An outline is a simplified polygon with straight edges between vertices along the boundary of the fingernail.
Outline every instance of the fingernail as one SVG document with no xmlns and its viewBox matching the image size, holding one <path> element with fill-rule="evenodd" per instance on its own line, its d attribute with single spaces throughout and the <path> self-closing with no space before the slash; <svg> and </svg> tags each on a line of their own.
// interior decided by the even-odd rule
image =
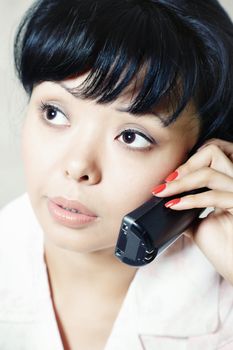
<svg viewBox="0 0 233 350">
<path fill-rule="evenodd" d="M 166 203 L 165 202 L 165 207 L 169 208 L 170 207 L 174 205 L 179 203 L 181 200 L 180 198 L 175 198 L 177 199 L 174 199 Z"/>
<path fill-rule="evenodd" d="M 152 190 L 152 194 L 154 194 L 154 195 L 158 193 L 163 191 L 166 187 L 166 184 L 162 184 L 157 186 Z"/>
<path fill-rule="evenodd" d="M 167 182 L 173 181 L 176 177 L 177 179 L 178 173 L 178 171 L 175 171 L 171 173 L 165 180 Z"/>
</svg>

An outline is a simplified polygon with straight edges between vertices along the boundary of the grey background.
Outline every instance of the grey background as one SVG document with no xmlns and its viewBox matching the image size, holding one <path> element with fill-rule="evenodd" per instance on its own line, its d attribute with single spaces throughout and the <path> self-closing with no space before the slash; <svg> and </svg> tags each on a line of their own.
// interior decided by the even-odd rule
<svg viewBox="0 0 233 350">
<path fill-rule="evenodd" d="M 21 17 L 24 12 L 32 2 L 31 0 L 0 0 L 0 89 L 0 176 L 0 208 L 13 199 L 24 192 L 26 188 L 24 177 L 23 167 L 20 149 L 20 137 L 22 123 L 25 115 L 27 100 L 25 93 L 19 84 L 15 75 L 13 65 L 13 50 L 12 46 L 14 34 Z M 233 19 L 233 0 L 220 0 L 221 4 L 228 10 Z"/>
</svg>

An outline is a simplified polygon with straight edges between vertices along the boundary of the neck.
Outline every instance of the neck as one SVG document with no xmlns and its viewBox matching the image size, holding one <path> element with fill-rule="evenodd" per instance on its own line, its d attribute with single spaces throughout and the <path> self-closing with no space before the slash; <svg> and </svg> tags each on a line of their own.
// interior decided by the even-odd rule
<svg viewBox="0 0 233 350">
<path fill-rule="evenodd" d="M 46 240 L 44 244 L 45 252 L 45 261 L 47 266 L 50 283 L 53 292 L 64 297 L 73 295 L 76 296 L 84 292 L 88 293 L 94 290 L 98 294 L 103 296 L 105 295 L 114 298 L 118 298 L 125 295 L 132 280 L 137 270 L 118 261 L 113 253 L 113 248 L 102 251 L 89 253 L 80 253 L 69 251 L 53 245 Z"/>
</svg>

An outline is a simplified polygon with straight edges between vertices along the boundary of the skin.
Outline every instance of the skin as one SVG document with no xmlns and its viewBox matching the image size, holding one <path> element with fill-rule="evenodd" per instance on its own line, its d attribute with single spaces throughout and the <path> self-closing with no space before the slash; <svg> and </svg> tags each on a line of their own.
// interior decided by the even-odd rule
<svg viewBox="0 0 233 350">
<path fill-rule="evenodd" d="M 136 270 L 118 261 L 113 254 L 123 216 L 151 197 L 153 188 L 164 180 L 166 176 L 185 161 L 188 153 L 197 141 L 199 129 L 199 121 L 193 105 L 189 104 L 177 121 L 168 127 L 163 127 L 159 119 L 153 115 L 148 115 L 138 118 L 125 112 L 120 112 L 119 108 L 125 107 L 129 100 L 128 93 L 113 103 L 101 106 L 94 101 L 82 100 L 75 97 L 58 84 L 51 82 L 42 82 L 33 89 L 22 131 L 22 152 L 27 188 L 33 209 L 44 232 L 45 260 L 47 265 L 51 291 L 64 343 L 69 350 L 68 342 L 74 350 L 76 341 L 82 349 L 93 349 L 90 334 L 103 334 L 97 342 L 95 336 L 95 349 L 101 349 L 108 336 L 115 318 Z M 47 199 L 56 196 L 60 196 L 80 201 L 98 216 L 96 221 L 79 229 L 71 229 L 54 222 L 47 208 Z M 132 144 L 126 143 L 120 134 L 129 128 L 133 128 L 154 139 L 155 143 L 151 145 L 142 137 L 138 135 Z M 41 102 L 58 107 L 61 112 L 55 112 L 55 118 L 46 123 L 47 112 L 40 109 Z M 81 84 L 85 76 L 61 82 L 67 87 L 72 88 Z M 81 338 L 73 338 L 77 327 L 82 330 L 79 334 Z M 100 318 L 106 320 L 106 324 L 99 322 Z M 85 330 L 90 323 L 90 333 Z M 84 314 L 87 321 L 83 321 Z"/>
</svg>

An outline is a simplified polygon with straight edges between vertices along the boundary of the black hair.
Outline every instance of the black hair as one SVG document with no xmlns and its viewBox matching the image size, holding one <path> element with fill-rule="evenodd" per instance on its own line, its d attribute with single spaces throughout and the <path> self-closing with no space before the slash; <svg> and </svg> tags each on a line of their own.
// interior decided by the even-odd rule
<svg viewBox="0 0 233 350">
<path fill-rule="evenodd" d="M 164 99 L 173 105 L 172 114 L 163 121 L 165 126 L 175 121 L 190 100 L 194 102 L 202 125 L 198 145 L 210 137 L 219 137 L 224 139 L 233 140 L 233 25 L 229 17 L 217 0 L 51 0 L 41 0 L 34 3 L 22 19 L 15 37 L 14 49 L 16 70 L 25 89 L 30 96 L 35 85 L 43 81 L 60 81 L 72 76 L 76 76 L 89 72 L 88 77 L 80 87 L 74 91 L 77 96 L 96 100 L 100 103 L 109 103 L 113 101 L 139 78 L 139 72 L 145 72 L 135 98 L 127 111 L 139 116 L 154 110 Z"/>
</svg>

